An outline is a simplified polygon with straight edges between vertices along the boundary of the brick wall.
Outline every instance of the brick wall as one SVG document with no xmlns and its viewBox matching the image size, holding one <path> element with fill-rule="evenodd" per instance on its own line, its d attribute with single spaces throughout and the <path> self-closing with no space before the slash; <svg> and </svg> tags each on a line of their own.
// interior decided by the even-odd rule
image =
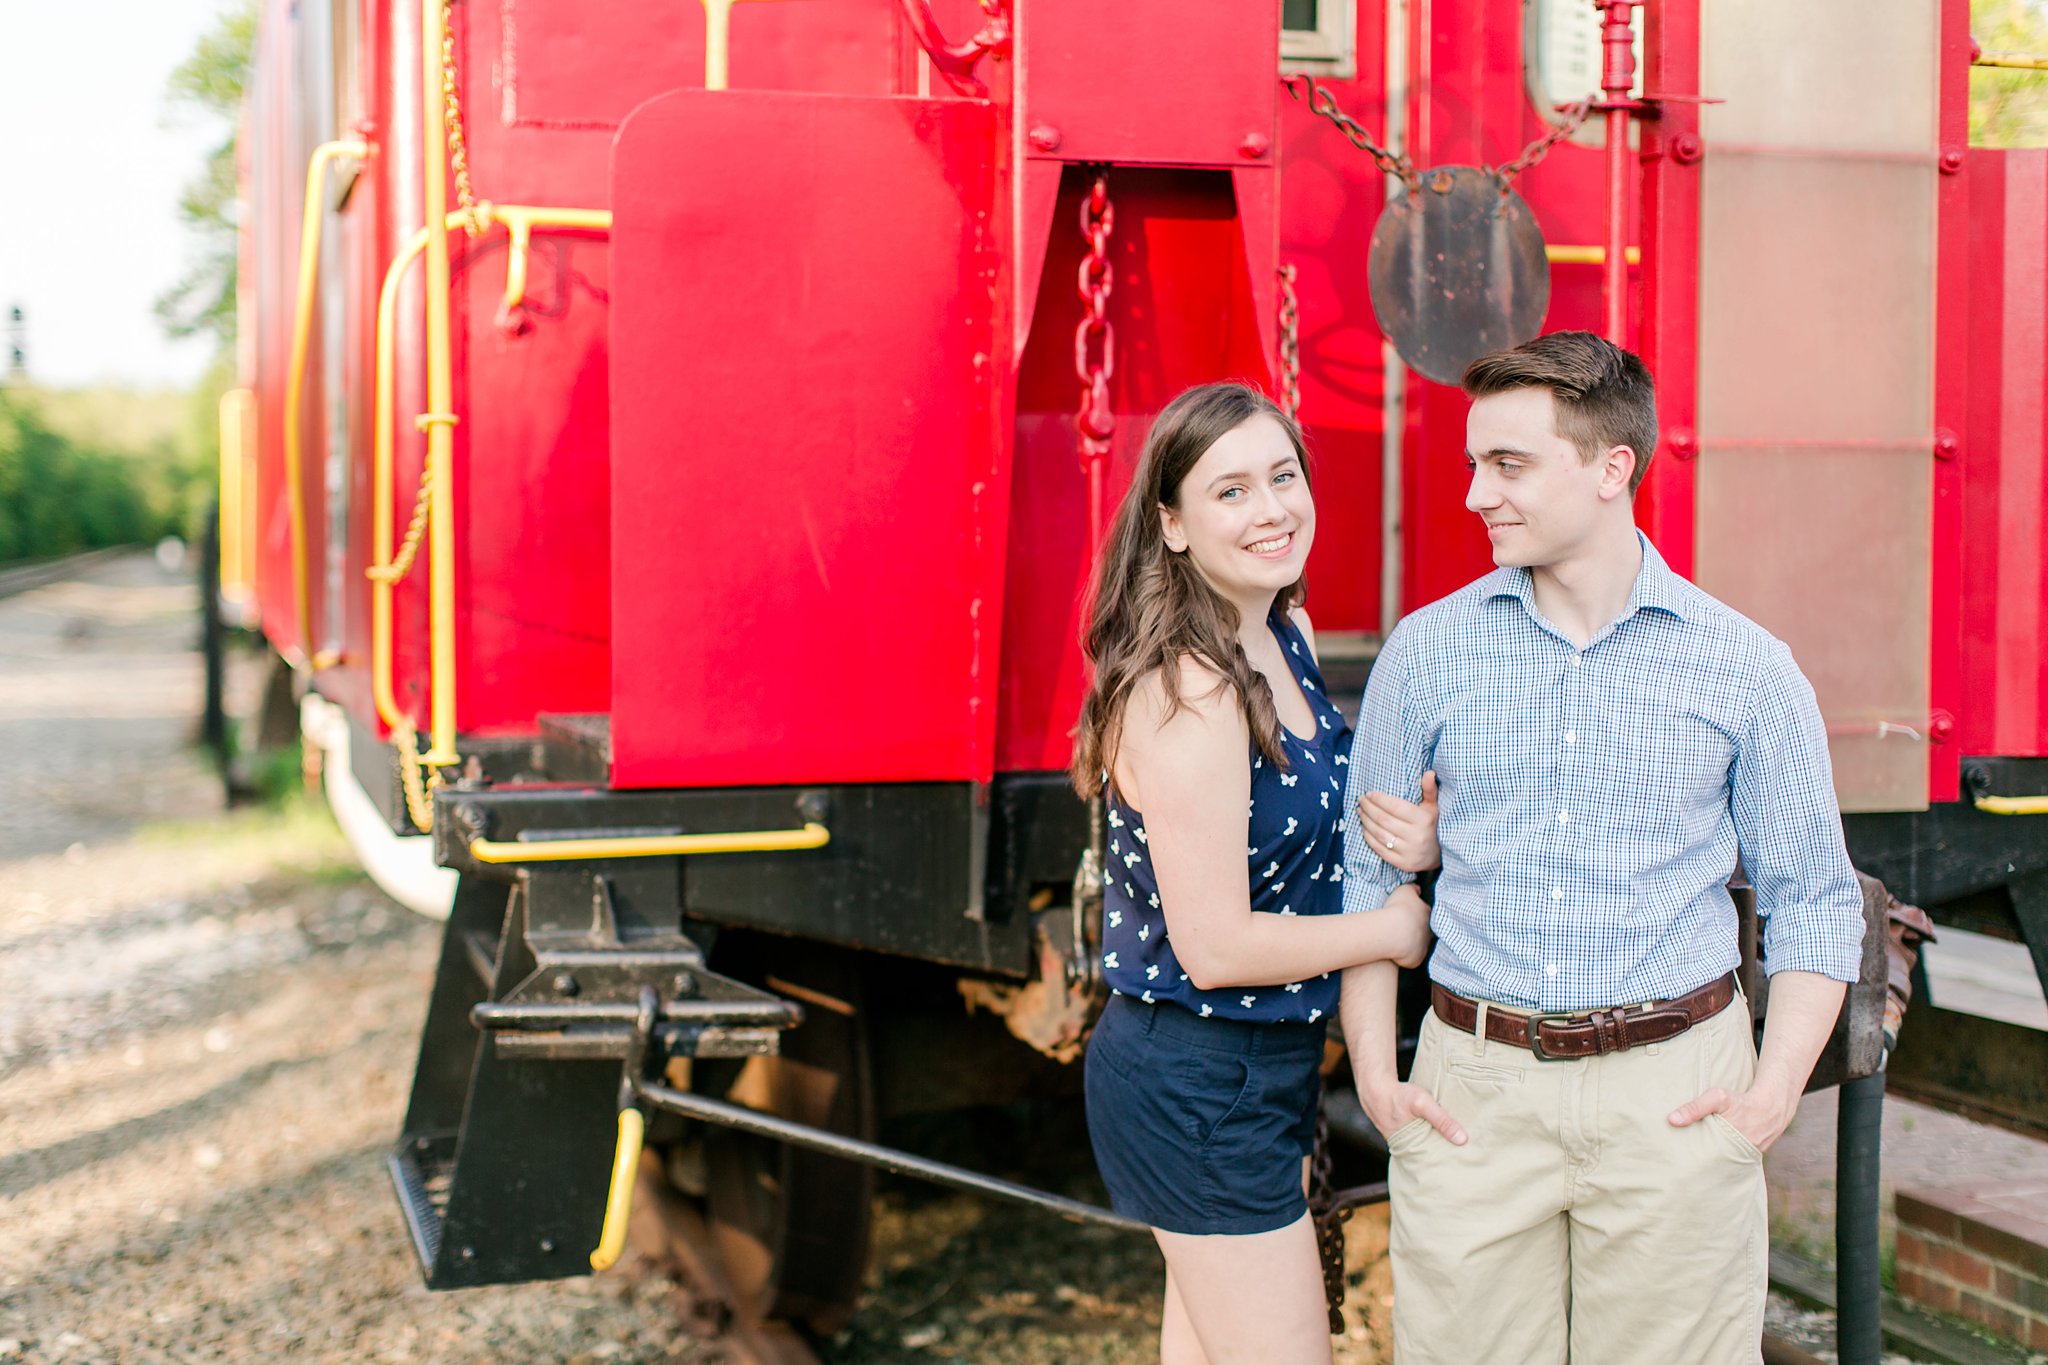
<svg viewBox="0 0 2048 1365">
<path fill-rule="evenodd" d="M 1953 1314 L 2035 1351 L 2048 1350 L 2048 1181 L 1975 1181 L 1944 1186 L 1901 1186 L 1895 1194 L 1898 1221 L 1895 1288 L 1902 1299 L 1928 1309 Z"/>
</svg>

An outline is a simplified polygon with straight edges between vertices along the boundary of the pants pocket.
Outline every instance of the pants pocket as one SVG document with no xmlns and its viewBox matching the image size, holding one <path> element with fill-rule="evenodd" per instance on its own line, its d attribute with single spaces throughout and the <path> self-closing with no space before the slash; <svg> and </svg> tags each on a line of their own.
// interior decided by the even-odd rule
<svg viewBox="0 0 2048 1365">
<path fill-rule="evenodd" d="M 1763 1153 L 1728 1120 L 1721 1113 L 1709 1113 L 1704 1120 L 1710 1129 L 1718 1135 L 1726 1147 L 1740 1160 L 1759 1165 L 1763 1162 Z"/>
<path fill-rule="evenodd" d="M 1208 1146 L 1242 1105 L 1253 1084 L 1251 1065 L 1238 1056 L 1189 1050 L 1179 1070 L 1181 1099 L 1186 1129 L 1191 1140 L 1199 1146 Z"/>
<path fill-rule="evenodd" d="M 1420 1147 L 1433 1127 L 1426 1118 L 1416 1117 L 1401 1125 L 1387 1139 L 1389 1152 L 1395 1154 L 1409 1153 Z"/>
</svg>

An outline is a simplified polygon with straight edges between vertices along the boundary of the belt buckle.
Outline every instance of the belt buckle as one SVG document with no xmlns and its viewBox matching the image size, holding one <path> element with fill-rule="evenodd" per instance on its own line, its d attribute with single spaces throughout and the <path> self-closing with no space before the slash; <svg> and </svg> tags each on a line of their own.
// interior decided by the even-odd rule
<svg viewBox="0 0 2048 1365">
<path fill-rule="evenodd" d="M 1525 1016 L 1525 1040 L 1530 1051 L 1538 1060 L 1551 1061 L 1571 1059 L 1546 1052 L 1540 1043 L 1539 1030 L 1543 1023 L 1569 1024 L 1574 1021 L 1574 1015 L 1567 1013 L 1554 1013 L 1532 1014 Z"/>
</svg>

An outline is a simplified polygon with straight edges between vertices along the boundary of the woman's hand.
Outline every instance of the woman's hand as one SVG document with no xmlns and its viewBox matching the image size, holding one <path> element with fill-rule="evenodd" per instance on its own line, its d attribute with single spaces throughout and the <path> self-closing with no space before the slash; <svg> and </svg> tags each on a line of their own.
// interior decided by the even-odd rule
<svg viewBox="0 0 2048 1365">
<path fill-rule="evenodd" d="M 1374 853 L 1396 869 L 1413 874 L 1438 867 L 1441 851 L 1435 834 L 1439 808 L 1435 773 L 1426 771 L 1422 779 L 1420 805 L 1379 791 L 1369 792 L 1359 803 L 1360 828 Z"/>
<path fill-rule="evenodd" d="M 1418 889 L 1412 884 L 1404 884 L 1393 891 L 1380 909 L 1371 913 L 1392 917 L 1395 927 L 1394 950 L 1388 954 L 1389 960 L 1404 968 L 1420 967 L 1427 960 L 1433 940 L 1429 926 L 1430 907 L 1424 902 Z"/>
</svg>

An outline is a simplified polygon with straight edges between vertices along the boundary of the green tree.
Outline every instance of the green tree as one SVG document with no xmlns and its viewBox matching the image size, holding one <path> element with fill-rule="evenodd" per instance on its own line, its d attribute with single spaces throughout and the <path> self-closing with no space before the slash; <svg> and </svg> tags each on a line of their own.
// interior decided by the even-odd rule
<svg viewBox="0 0 2048 1365">
<path fill-rule="evenodd" d="M 0 391 L 0 562 L 57 556 L 102 547 L 143 542 L 173 529 L 165 512 L 151 507 L 135 476 L 134 461 L 75 444 L 50 425 L 37 399 L 23 390 Z"/>
<path fill-rule="evenodd" d="M 155 312 L 171 336 L 210 335 L 224 351 L 231 346 L 235 330 L 236 234 L 237 216 L 235 142 L 245 84 L 252 60 L 258 13 L 256 0 L 241 0 L 223 13 L 169 80 L 166 99 L 177 114 L 196 110 L 206 119 L 225 119 L 228 131 L 181 193 L 178 213 L 198 242 L 184 275 L 156 301 Z"/>
<path fill-rule="evenodd" d="M 2048 71 L 1976 66 L 1971 72 L 1970 141 L 1972 145 L 2003 148 L 2048 146 Z M 2048 55 L 2048 0 L 1971 0 L 1972 35 L 1986 53 Z"/>
</svg>

